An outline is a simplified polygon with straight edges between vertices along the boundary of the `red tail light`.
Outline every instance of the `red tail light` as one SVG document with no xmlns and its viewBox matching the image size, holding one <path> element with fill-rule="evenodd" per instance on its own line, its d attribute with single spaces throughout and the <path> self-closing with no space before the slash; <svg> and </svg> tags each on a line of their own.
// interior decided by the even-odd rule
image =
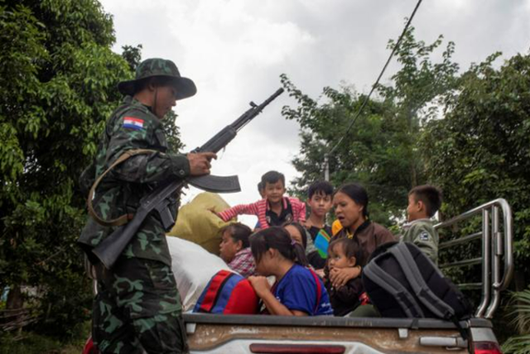
<svg viewBox="0 0 530 354">
<path fill-rule="evenodd" d="M 473 353 L 476 354 L 502 354 L 502 352 L 497 342 L 489 342 L 483 341 L 485 342 L 474 342 L 473 345 L 474 350 Z"/>
<path fill-rule="evenodd" d="M 89 337 L 83 349 L 82 354 L 98 354 L 100 353 L 96 347 L 94 346 L 93 341 L 91 337 Z"/>
<path fill-rule="evenodd" d="M 339 345 L 317 345 L 295 344 L 258 344 L 254 343 L 250 345 L 250 351 L 253 353 L 265 354 L 284 353 L 290 353 L 313 354 L 321 353 L 332 354 L 344 354 L 346 347 Z"/>
</svg>

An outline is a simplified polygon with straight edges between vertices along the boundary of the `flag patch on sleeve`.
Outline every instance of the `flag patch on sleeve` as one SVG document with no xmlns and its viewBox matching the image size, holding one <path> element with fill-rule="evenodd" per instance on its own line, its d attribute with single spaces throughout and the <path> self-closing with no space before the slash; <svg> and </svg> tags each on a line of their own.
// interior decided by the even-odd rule
<svg viewBox="0 0 530 354">
<path fill-rule="evenodd" d="M 139 130 L 143 129 L 144 121 L 145 120 L 137 118 L 131 117 L 125 117 L 123 120 L 123 128 L 133 129 L 135 130 Z"/>
</svg>

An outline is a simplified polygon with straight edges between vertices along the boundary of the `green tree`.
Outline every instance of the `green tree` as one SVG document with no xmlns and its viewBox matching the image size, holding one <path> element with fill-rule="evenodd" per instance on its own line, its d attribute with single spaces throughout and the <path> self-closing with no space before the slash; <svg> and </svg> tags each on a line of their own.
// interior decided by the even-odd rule
<svg viewBox="0 0 530 354">
<path fill-rule="evenodd" d="M 462 77 L 457 90 L 445 96 L 445 110 L 444 119 L 432 120 L 427 125 L 422 144 L 429 178 L 444 189 L 444 213 L 453 216 L 486 202 L 501 197 L 509 202 L 514 212 L 515 285 L 517 291 L 524 291 L 529 278 L 530 264 L 530 164 L 530 80 L 528 74 L 530 67 L 530 56 L 519 54 L 506 61 L 498 70 L 492 64 L 501 53 L 495 53 L 482 63 L 472 66 Z"/>
<path fill-rule="evenodd" d="M 451 61 L 455 46 L 453 42 L 449 42 L 441 55 L 441 61 L 437 63 L 431 62 L 435 52 L 441 45 L 443 41 L 442 34 L 432 43 L 427 45 L 423 40 L 416 41 L 414 34 L 414 26 L 407 30 L 396 52 L 397 60 L 401 65 L 400 70 L 391 77 L 391 85 L 387 86 L 379 85 L 379 91 L 385 101 L 389 101 L 393 108 L 392 114 L 394 119 L 402 124 L 404 134 L 400 136 L 404 141 L 404 149 L 403 154 L 409 166 L 408 178 L 409 188 L 425 183 L 427 178 L 421 152 L 418 148 L 418 142 L 423 130 L 423 126 L 426 121 L 436 118 L 439 112 L 440 100 L 455 89 L 458 82 L 458 64 Z M 392 50 L 397 45 L 392 39 L 388 47 Z"/>
<path fill-rule="evenodd" d="M 407 192 L 415 185 L 425 183 L 426 179 L 418 148 L 418 143 L 422 128 L 422 122 L 435 114 L 433 103 L 443 93 L 454 88 L 458 66 L 450 60 L 454 50 L 454 44 L 449 42 L 438 64 L 431 61 L 442 42 L 442 36 L 429 45 L 415 39 L 414 28 L 409 28 L 396 53 L 401 68 L 392 78 L 392 85 L 378 87 L 379 97 L 370 100 L 349 133 L 329 158 L 330 162 L 330 180 L 337 186 L 345 182 L 359 182 L 366 187 L 370 197 L 372 219 L 388 226 L 403 214 L 407 201 Z M 354 92 L 351 88 L 345 87 L 338 90 L 327 87 L 323 91 L 322 105 L 302 92 L 283 74 L 282 82 L 287 91 L 297 100 L 297 107 L 283 107 L 282 114 L 288 119 L 293 119 L 301 123 L 301 153 L 293 160 L 293 164 L 303 175 L 295 181 L 295 189 L 301 194 L 312 181 L 323 178 L 323 167 L 324 155 L 345 133 L 346 128 L 358 111 L 365 97 Z M 389 48 L 393 49 L 395 42 L 389 41 Z"/>
<path fill-rule="evenodd" d="M 391 204 L 390 200 L 399 198 L 392 194 L 396 189 L 391 188 L 401 179 L 393 165 L 401 160 L 391 158 L 390 154 L 399 153 L 399 149 L 390 149 L 386 143 L 390 140 L 396 142 L 392 137 L 395 133 L 396 124 L 385 124 L 385 116 L 388 106 L 381 102 L 371 101 L 349 135 L 330 158 L 330 180 L 336 187 L 347 181 L 361 182 L 367 189 L 371 199 L 369 208 L 372 219 L 388 225 L 392 212 L 398 213 L 398 209 L 385 208 Z M 313 181 L 323 179 L 323 167 L 324 155 L 343 133 L 350 120 L 361 104 L 364 97 L 358 96 L 348 88 L 343 88 L 339 91 L 329 88 L 323 89 L 327 102 L 321 105 L 296 89 L 286 76 L 282 76 L 283 86 L 298 100 L 299 104 L 297 108 L 283 107 L 282 114 L 289 119 L 295 119 L 301 124 L 301 155 L 294 159 L 293 163 L 297 170 L 302 172 L 302 176 L 294 181 L 297 192 L 302 195 Z M 401 206 L 392 204 L 397 208 Z"/>
<path fill-rule="evenodd" d="M 85 196 L 80 193 L 77 186 L 78 177 L 95 153 L 98 139 L 107 118 L 121 98 L 115 87 L 120 80 L 131 78 L 132 73 L 125 60 L 110 50 L 114 37 L 111 18 L 95 0 L 69 0 L 15 1 L 11 0 L 0 3 L 0 107 L 0 189 L 1 236 L 0 241 L 0 288 L 10 286 L 14 297 L 21 284 L 39 289 L 37 305 L 41 331 L 62 335 L 70 335 L 82 319 L 88 318 L 91 294 L 89 283 L 84 273 L 82 263 L 83 257 L 75 242 L 86 219 Z"/>
</svg>

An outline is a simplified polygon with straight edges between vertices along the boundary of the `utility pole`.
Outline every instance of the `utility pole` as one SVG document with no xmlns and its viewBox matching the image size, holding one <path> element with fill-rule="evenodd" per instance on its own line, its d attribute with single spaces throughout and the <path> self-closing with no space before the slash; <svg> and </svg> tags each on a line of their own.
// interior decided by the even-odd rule
<svg viewBox="0 0 530 354">
<path fill-rule="evenodd" d="M 324 179 L 329 182 L 329 161 L 328 154 L 325 154 L 324 157 Z"/>
</svg>

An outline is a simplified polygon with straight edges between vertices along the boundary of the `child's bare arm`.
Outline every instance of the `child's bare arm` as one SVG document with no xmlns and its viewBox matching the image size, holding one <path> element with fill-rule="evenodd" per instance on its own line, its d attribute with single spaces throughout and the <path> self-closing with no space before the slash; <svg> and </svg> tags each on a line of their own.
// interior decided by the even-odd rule
<svg viewBox="0 0 530 354">
<path fill-rule="evenodd" d="M 275 297 L 270 290 L 270 285 L 265 277 L 261 276 L 250 276 L 248 279 L 256 292 L 256 294 L 260 297 L 270 313 L 270 314 L 274 315 L 291 316 L 307 316 L 308 314 L 304 312 L 296 310 L 290 310 L 285 306 L 278 301 Z"/>
<path fill-rule="evenodd" d="M 233 207 L 218 213 L 216 213 L 223 221 L 227 221 L 237 216 L 242 214 L 249 215 L 258 215 L 258 209 L 257 205 L 259 202 L 258 203 L 246 204 L 237 205 Z"/>
</svg>

